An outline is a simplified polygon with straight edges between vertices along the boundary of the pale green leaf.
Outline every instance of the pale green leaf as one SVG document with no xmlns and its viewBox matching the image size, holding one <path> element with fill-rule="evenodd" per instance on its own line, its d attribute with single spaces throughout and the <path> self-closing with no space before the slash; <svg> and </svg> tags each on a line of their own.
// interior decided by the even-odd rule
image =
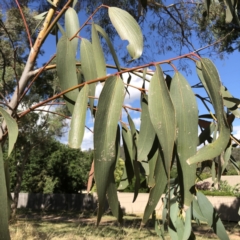
<svg viewBox="0 0 240 240">
<path fill-rule="evenodd" d="M 84 76 L 85 81 L 87 82 L 91 80 L 97 79 L 97 74 L 94 56 L 92 44 L 86 39 L 82 38 L 81 40 L 80 51 L 82 68 L 82 72 Z M 89 87 L 89 96 L 90 96 L 94 97 L 95 95 L 96 83 L 92 83 Z M 91 112 L 93 113 L 94 98 L 91 98 L 89 99 Z"/>
<path fill-rule="evenodd" d="M 178 72 L 176 72 L 172 80 L 170 90 L 171 98 L 173 102 L 176 113 L 177 133 L 176 146 L 177 156 L 177 160 L 179 163 L 178 168 L 178 172 L 180 183 L 180 190 L 183 202 L 184 205 L 189 207 L 191 203 L 193 197 L 190 191 L 195 186 L 196 172 L 196 164 L 192 165 L 188 165 L 186 162 L 187 159 L 195 154 L 197 149 L 198 139 L 198 111 L 196 99 L 191 87 L 185 78 Z"/>
<path fill-rule="evenodd" d="M 194 198 L 192 202 L 192 207 L 193 217 L 201 221 L 206 222 L 207 222 L 207 219 L 204 217 L 202 212 L 201 211 L 198 201 Z"/>
<path fill-rule="evenodd" d="M 117 31 L 122 40 L 128 40 L 129 44 L 127 47 L 129 53 L 132 58 L 135 59 L 139 58 L 141 56 L 143 49 L 143 36 L 140 28 L 138 24 L 134 18 L 127 12 L 119 8 L 113 7 L 109 7 L 108 9 L 108 13 L 111 21 L 113 25 Z"/>
<path fill-rule="evenodd" d="M 221 91 L 223 98 L 224 105 L 236 116 L 234 117 L 240 118 L 240 110 L 238 108 L 240 104 L 240 99 L 234 98 L 231 94 L 227 89 L 226 87 L 222 86 L 221 87 Z"/>
<path fill-rule="evenodd" d="M 65 24 L 66 34 L 69 39 L 73 37 L 77 32 L 79 29 L 79 21 L 78 16 L 76 12 L 73 8 L 69 7 L 66 12 L 65 15 Z M 71 40 L 72 47 L 75 54 L 76 54 L 77 49 L 78 45 L 78 39 L 76 36 L 75 38 Z"/>
<path fill-rule="evenodd" d="M 211 159 L 219 155 L 223 152 L 227 145 L 229 140 L 230 134 L 230 129 L 228 125 L 226 115 L 224 110 L 223 101 L 221 93 L 221 84 L 219 76 L 217 70 L 212 62 L 208 59 L 201 59 L 202 70 L 204 78 L 208 88 L 210 97 L 214 108 L 216 117 L 218 122 L 219 136 L 216 141 L 203 147 L 194 155 L 187 160 L 188 163 L 191 164 L 204 161 L 204 160 Z"/>
<path fill-rule="evenodd" d="M 225 11 L 226 16 L 225 21 L 227 23 L 231 23 L 233 19 L 233 17 L 234 13 L 233 15 L 234 10 L 233 8 L 232 1 L 230 0 L 224 0 L 225 4 L 225 8 L 226 6 Z"/>
<path fill-rule="evenodd" d="M 115 168 L 116 147 L 115 145 L 118 123 L 121 113 L 122 106 L 124 98 L 124 85 L 122 81 L 119 77 L 114 76 L 107 79 L 104 85 L 103 89 L 99 98 L 98 109 L 96 113 L 94 128 L 94 170 L 99 204 L 98 213 L 98 217 L 97 224 L 99 224 L 101 218 L 104 210 L 105 202 L 105 197 L 106 193 L 109 183 L 109 173 L 110 169 L 114 166 Z"/>
<path fill-rule="evenodd" d="M 183 238 L 181 239 L 186 240 L 188 240 L 191 234 L 192 229 L 191 222 L 192 216 L 192 212 L 191 212 L 192 210 L 190 206 L 186 211 L 185 219 L 184 228 Z"/>
<path fill-rule="evenodd" d="M 57 47 L 57 54 L 56 58 L 57 68 L 57 73 L 62 91 L 66 90 L 78 84 L 77 74 L 76 73 L 76 67 L 75 54 L 72 48 L 72 46 L 69 40 L 66 35 L 63 35 L 58 42 Z M 75 102 L 79 92 L 78 89 L 69 92 L 63 95 L 66 102 L 68 108 L 71 113 L 72 113 Z"/>
<path fill-rule="evenodd" d="M 113 46 L 110 40 L 110 39 L 104 29 L 99 26 L 100 25 L 94 24 L 95 27 L 98 32 L 100 33 L 107 43 L 108 46 L 111 54 L 113 58 L 115 64 L 119 72 L 120 70 L 121 72 L 121 69 L 119 61 Z"/>
<path fill-rule="evenodd" d="M 0 147 L 0 197 L 1 195 L 0 200 L 0 227 L 1 239 L 11 240 L 10 239 L 10 237 L 8 225 L 9 216 L 8 209 L 8 196 L 7 191 L 5 174 L 4 163 L 1 144 Z"/>
<path fill-rule="evenodd" d="M 57 22 L 57 26 L 63 36 L 64 35 L 66 34 L 62 26 Z"/>
<path fill-rule="evenodd" d="M 151 121 L 148 108 L 148 96 L 145 94 L 144 93 L 141 97 L 141 110 L 142 108 L 141 117 L 141 122 L 139 135 L 138 144 L 138 161 L 147 160 L 147 156 L 149 153 L 152 147 L 156 134 Z"/>
<path fill-rule="evenodd" d="M 69 135 L 69 139 L 68 141 L 69 147 L 79 149 L 81 145 L 83 139 L 85 128 L 85 123 L 87 108 L 88 97 L 89 87 L 86 83 L 85 85 L 81 90 L 78 95 L 74 108 L 71 121 Z"/>
<path fill-rule="evenodd" d="M 7 125 L 8 132 L 9 138 L 8 157 L 10 155 L 13 149 L 18 136 L 18 126 L 16 120 L 11 117 L 4 109 L 0 107 L 0 112 L 4 119 Z"/>
<path fill-rule="evenodd" d="M 175 138 L 176 132 L 176 121 L 175 110 L 164 78 L 163 73 L 160 67 L 156 65 L 156 70 L 150 82 L 148 98 L 149 102 L 149 111 L 151 120 L 159 141 L 164 155 L 164 160 L 167 173 L 170 174 L 170 167 L 172 159 L 172 155 Z"/>
<path fill-rule="evenodd" d="M 93 52 L 95 60 L 96 69 L 97 73 L 97 77 L 100 78 L 106 76 L 106 64 L 102 47 L 100 43 L 99 37 L 96 29 L 95 24 L 92 24 L 92 46 L 94 50 Z"/>
<path fill-rule="evenodd" d="M 162 194 L 163 194 L 166 187 L 167 181 L 167 177 L 166 172 L 164 168 L 163 160 L 160 153 L 159 152 L 157 159 L 155 167 L 155 173 L 154 171 L 155 179 L 155 186 L 150 190 L 149 197 L 147 204 L 145 208 L 143 217 L 142 222 L 145 224 L 155 209 L 155 208 L 157 205 Z"/>
<path fill-rule="evenodd" d="M 33 19 L 40 20 L 44 19 L 45 15 L 49 12 L 47 11 L 45 12 L 44 12 L 33 17 L 35 18 Z"/>
<path fill-rule="evenodd" d="M 159 152 L 158 149 L 157 149 L 154 154 L 149 160 L 149 168 L 148 183 L 148 187 L 152 188 L 153 187 L 155 186 L 155 169 L 158 156 Z"/>
<path fill-rule="evenodd" d="M 197 192 L 197 200 L 203 216 L 207 219 L 207 222 L 208 224 L 213 230 L 221 240 L 225 240 L 229 239 L 229 238 L 225 229 L 225 228 L 215 210 L 210 202 L 203 193 L 199 192 Z"/>
</svg>

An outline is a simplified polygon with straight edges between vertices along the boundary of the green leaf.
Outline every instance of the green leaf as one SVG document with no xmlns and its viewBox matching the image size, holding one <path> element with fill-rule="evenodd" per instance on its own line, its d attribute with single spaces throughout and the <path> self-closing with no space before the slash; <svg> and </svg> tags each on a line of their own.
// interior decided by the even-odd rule
<svg viewBox="0 0 240 240">
<path fill-rule="evenodd" d="M 106 193 L 109 183 L 109 172 L 113 165 L 115 166 L 116 147 L 115 146 L 116 136 L 119 118 L 120 118 L 121 111 L 124 98 L 124 85 L 122 81 L 119 77 L 114 76 L 107 79 L 104 85 L 103 89 L 99 98 L 98 109 L 96 113 L 94 128 L 94 156 L 94 170 L 99 204 L 97 224 L 99 224 L 104 210 L 105 202 L 105 197 Z"/>
<path fill-rule="evenodd" d="M 176 72 L 172 80 L 170 90 L 171 98 L 173 102 L 176 113 L 177 133 L 176 145 L 178 166 L 178 171 L 181 195 L 184 206 L 190 206 L 193 196 L 190 190 L 195 187 L 196 172 L 197 164 L 189 165 L 185 162 L 189 157 L 193 156 L 196 152 L 198 141 L 198 109 L 196 99 L 191 87 L 185 78 L 178 72 Z"/>
<path fill-rule="evenodd" d="M 233 19 L 233 14 L 234 10 L 233 8 L 232 1 L 230 0 L 224 0 L 226 9 L 225 8 L 226 13 L 225 11 L 226 15 L 225 22 L 227 23 L 231 23 Z"/>
<path fill-rule="evenodd" d="M 160 67 L 156 65 L 156 70 L 150 82 L 148 98 L 149 102 L 149 112 L 152 123 L 163 151 L 164 157 L 165 167 L 168 174 L 170 174 L 170 167 L 172 159 L 172 155 L 175 138 L 176 124 L 176 119 L 174 107 L 164 78 L 163 73 Z"/>
<path fill-rule="evenodd" d="M 66 34 L 69 39 L 73 37 L 76 34 L 80 27 L 79 25 L 79 21 L 78 16 L 76 12 L 73 8 L 69 7 L 66 12 L 65 15 L 65 24 Z M 78 45 L 78 39 L 76 36 L 75 38 L 71 40 L 71 44 L 74 52 L 76 56 L 76 53 Z"/>
<path fill-rule="evenodd" d="M 81 90 L 78 95 L 74 108 L 72 116 L 69 134 L 69 139 L 68 141 L 69 147 L 79 149 L 81 145 L 83 139 L 85 128 L 85 123 L 87 108 L 88 96 L 89 88 L 88 84 L 85 84 L 85 85 Z"/>
<path fill-rule="evenodd" d="M 132 58 L 135 59 L 139 58 L 141 56 L 143 49 L 143 38 L 141 30 L 138 24 L 134 18 L 127 12 L 121 9 L 114 7 L 109 7 L 108 9 L 108 13 L 111 21 L 113 25 L 117 31 L 122 40 L 128 40 L 129 44 L 127 47 L 129 53 Z"/>
<path fill-rule="evenodd" d="M 110 52 L 113 57 L 114 62 L 119 72 L 120 70 L 121 72 L 121 69 L 119 61 L 113 46 L 107 34 L 104 29 L 99 26 L 100 25 L 95 24 L 94 25 L 96 29 L 102 36 L 106 41 L 109 48 Z"/>
<path fill-rule="evenodd" d="M 124 123 L 121 123 L 122 127 L 122 135 L 123 143 L 125 158 L 125 163 L 127 175 L 129 183 L 132 183 L 132 180 L 134 176 L 133 161 L 133 153 L 132 151 L 133 145 L 131 132 L 128 128 Z"/>
<path fill-rule="evenodd" d="M 92 47 L 94 50 L 93 52 L 95 60 L 97 75 L 98 78 L 106 76 L 106 64 L 103 51 L 101 46 L 98 34 L 96 29 L 95 24 L 92 24 Z"/>
<path fill-rule="evenodd" d="M 123 190 L 128 187 L 129 183 L 127 174 L 126 165 L 126 164 L 124 165 L 123 174 L 121 180 L 118 187 L 118 190 Z"/>
<path fill-rule="evenodd" d="M 8 156 L 10 155 L 13 149 L 18 136 L 18 126 L 16 122 L 4 109 L 0 107 L 0 112 L 6 122 L 7 127 L 8 131 L 9 139 Z"/>
<path fill-rule="evenodd" d="M 206 197 L 205 195 L 200 192 L 197 192 L 197 200 L 202 214 L 207 220 L 208 225 L 210 226 L 220 239 L 225 240 L 229 239 L 229 238 L 224 227 L 224 226 L 221 221 L 215 210 L 210 202 Z"/>
<path fill-rule="evenodd" d="M 35 18 L 33 19 L 40 20 L 44 19 L 45 15 L 49 12 L 47 11 L 45 12 L 44 12 L 33 17 Z"/>
<path fill-rule="evenodd" d="M 57 22 L 57 26 L 63 36 L 64 35 L 66 34 L 62 26 Z M 56 36 L 58 36 L 57 33 Z"/>
<path fill-rule="evenodd" d="M 107 189 L 107 196 L 109 205 L 111 210 L 113 214 L 118 220 L 119 223 L 123 223 L 122 222 L 123 213 L 119 203 L 117 193 L 117 189 L 114 177 L 114 171 L 117 160 L 119 158 L 120 142 L 120 128 L 119 125 L 117 129 L 116 142 L 115 141 L 116 148 L 115 161 L 114 165 L 113 163 L 109 172 L 109 185 Z"/>
<path fill-rule="evenodd" d="M 141 117 L 141 122 L 139 135 L 138 144 L 138 161 L 147 160 L 147 156 L 149 153 L 152 147 L 155 137 L 156 134 L 151 121 L 148 108 L 148 97 L 146 94 L 142 94 L 141 99 L 141 110 L 142 108 Z"/>
<path fill-rule="evenodd" d="M 238 108 L 240 103 L 240 99 L 238 99 L 234 98 L 231 94 L 227 89 L 226 87 L 222 86 L 221 87 L 221 91 L 223 98 L 224 105 L 236 116 L 234 117 L 240 118 L 240 110 Z"/>
<path fill-rule="evenodd" d="M 208 59 L 201 59 L 201 61 L 203 76 L 207 85 L 212 103 L 215 110 L 215 114 L 217 118 L 219 128 L 219 136 L 216 141 L 203 147 L 194 155 L 187 160 L 188 164 L 191 164 L 204 161 L 204 160 L 211 159 L 219 155 L 223 152 L 227 145 L 229 140 L 230 134 L 230 129 L 228 125 L 226 115 L 224 110 L 223 101 L 221 94 L 221 84 L 219 76 L 217 70 L 212 62 Z"/>
<path fill-rule="evenodd" d="M 193 216 L 195 218 L 201 221 L 206 222 L 207 222 L 207 219 L 204 217 L 202 212 L 201 211 L 198 201 L 194 198 L 192 202 Z"/>
<path fill-rule="evenodd" d="M 0 200 L 0 225 L 1 239 L 11 240 L 10 239 L 10 237 L 8 225 L 9 216 L 8 207 L 8 197 L 6 183 L 5 171 L 4 166 L 4 162 L 2 152 L 2 148 L 0 144 L 0 197 L 1 195 Z"/>
<path fill-rule="evenodd" d="M 78 81 L 76 71 L 76 67 L 75 54 L 73 50 L 72 46 L 69 40 L 66 35 L 63 35 L 58 42 L 57 47 L 57 54 L 56 58 L 57 68 L 57 73 L 62 91 L 66 90 L 78 84 Z M 64 98 L 66 102 L 68 108 L 71 113 L 72 113 L 75 102 L 79 92 L 78 89 L 76 89 L 72 91 L 65 94 L 64 93 Z"/>
<path fill-rule="evenodd" d="M 192 229 L 191 222 L 192 215 L 191 210 L 191 208 L 188 208 L 186 211 L 185 222 L 184 227 L 183 238 L 181 239 L 186 240 L 188 240 L 191 234 Z"/>
<path fill-rule="evenodd" d="M 82 70 L 86 83 L 87 82 L 91 80 L 97 79 L 97 75 L 95 62 L 92 44 L 86 39 L 82 38 L 81 40 L 80 51 L 81 58 Z M 95 93 L 96 83 L 92 83 L 89 87 L 89 96 L 95 96 Z M 92 98 L 89 99 L 90 104 L 90 108 L 93 115 L 93 111 L 94 99 Z"/>
<path fill-rule="evenodd" d="M 74 8 L 76 5 L 78 1 L 79 0 L 73 0 L 72 4 L 72 8 Z"/>
<path fill-rule="evenodd" d="M 154 175 L 155 175 L 155 186 L 150 190 L 148 202 L 145 208 L 143 217 L 142 222 L 145 224 L 155 209 L 155 208 L 157 205 L 162 194 L 163 194 L 166 187 L 167 181 L 167 177 L 166 172 L 164 168 L 163 160 L 161 156 L 163 154 L 159 153 L 157 159 Z"/>
</svg>

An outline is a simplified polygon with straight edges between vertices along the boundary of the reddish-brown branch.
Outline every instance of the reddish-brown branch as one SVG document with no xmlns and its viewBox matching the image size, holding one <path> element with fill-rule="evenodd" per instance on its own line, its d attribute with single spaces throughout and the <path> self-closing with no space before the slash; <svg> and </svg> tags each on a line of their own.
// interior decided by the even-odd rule
<svg viewBox="0 0 240 240">
<path fill-rule="evenodd" d="M 31 49 L 32 47 L 32 42 L 28 26 L 26 22 L 26 20 L 23 13 L 21 8 L 18 2 L 18 0 L 15 0 L 16 3 L 20 12 L 22 19 L 26 30 L 26 34 L 27 33 L 30 46 Z"/>
</svg>

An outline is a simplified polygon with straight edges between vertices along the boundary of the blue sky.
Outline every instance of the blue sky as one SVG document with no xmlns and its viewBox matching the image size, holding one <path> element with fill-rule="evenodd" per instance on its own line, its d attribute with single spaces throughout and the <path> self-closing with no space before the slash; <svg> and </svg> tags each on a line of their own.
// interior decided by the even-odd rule
<svg viewBox="0 0 240 240">
<path fill-rule="evenodd" d="M 240 92 L 239 94 L 240 84 L 240 70 L 239 61 L 240 53 L 236 51 L 229 55 L 225 55 L 224 59 L 222 60 L 214 58 L 213 61 L 217 68 L 222 82 L 224 86 L 228 88 L 228 89 L 235 98 L 240 98 Z M 44 56 L 40 58 L 38 62 L 40 67 L 43 62 L 49 61 L 48 60 L 51 56 L 56 53 L 55 37 L 51 36 L 45 41 L 43 48 L 45 52 Z M 139 101 L 140 93 L 135 89 L 129 88 L 131 98 L 128 96 L 126 96 L 124 104 L 134 107 L 139 107 Z M 199 81 L 195 69 L 195 65 L 189 61 L 192 74 L 188 74 L 185 72 L 180 72 L 184 75 L 191 85 L 195 84 Z M 93 148 L 92 141 L 92 133 L 86 129 L 85 133 L 84 140 L 81 147 L 84 150 L 91 148 Z M 140 124 L 140 115 L 138 112 L 130 111 L 130 113 L 137 128 L 139 128 Z M 158 59 L 154 59 L 151 61 L 159 61 L 168 59 L 176 56 L 177 55 L 170 52 L 168 52 L 164 55 L 160 55 Z M 240 137 L 240 123 L 239 119 L 234 121 L 234 132 L 239 139 Z M 132 76 L 131 84 L 141 87 L 142 83 L 141 79 L 135 76 Z M 88 111 L 86 122 L 86 125 L 92 129 L 93 129 L 93 120 Z M 208 113 L 203 107 L 201 103 L 199 106 L 199 114 Z M 99 96 L 101 89 L 101 85 L 97 86 L 96 95 Z M 82 23 L 86 20 L 86 16 L 83 14 L 80 18 L 80 22 Z M 61 140 L 63 143 L 67 143 L 67 133 Z M 203 93 L 203 90 L 194 89 L 194 92 L 199 93 Z M 117 44 L 121 44 L 121 40 L 117 40 L 116 42 L 115 48 L 118 48 Z M 170 69 L 170 66 L 163 65 L 163 69 Z M 86 33 L 82 31 L 81 36 L 86 38 Z M 113 64 L 113 62 L 111 61 L 107 63 Z M 172 75 L 172 73 L 169 74 Z"/>
</svg>

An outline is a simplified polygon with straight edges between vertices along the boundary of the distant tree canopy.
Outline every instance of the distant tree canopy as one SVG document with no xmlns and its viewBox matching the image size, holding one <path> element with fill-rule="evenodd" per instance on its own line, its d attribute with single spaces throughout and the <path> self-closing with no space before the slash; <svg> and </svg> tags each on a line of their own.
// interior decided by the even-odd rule
<svg viewBox="0 0 240 240">
<path fill-rule="evenodd" d="M 50 139 L 46 139 L 39 145 L 36 148 L 32 149 L 28 157 L 29 159 L 23 174 L 21 192 L 38 193 L 47 193 L 50 188 L 48 185 L 54 183 L 52 187 L 52 193 L 77 193 L 86 188 L 87 181 L 92 159 L 92 152 L 83 152 L 79 150 L 71 149 L 67 146 L 51 138 Z M 16 147 L 12 154 L 8 159 L 9 163 L 11 184 L 10 187 L 13 192 L 16 183 L 17 167 L 21 162 L 22 157 L 20 148 Z M 5 151 L 5 157 L 7 160 L 7 154 Z"/>
</svg>

